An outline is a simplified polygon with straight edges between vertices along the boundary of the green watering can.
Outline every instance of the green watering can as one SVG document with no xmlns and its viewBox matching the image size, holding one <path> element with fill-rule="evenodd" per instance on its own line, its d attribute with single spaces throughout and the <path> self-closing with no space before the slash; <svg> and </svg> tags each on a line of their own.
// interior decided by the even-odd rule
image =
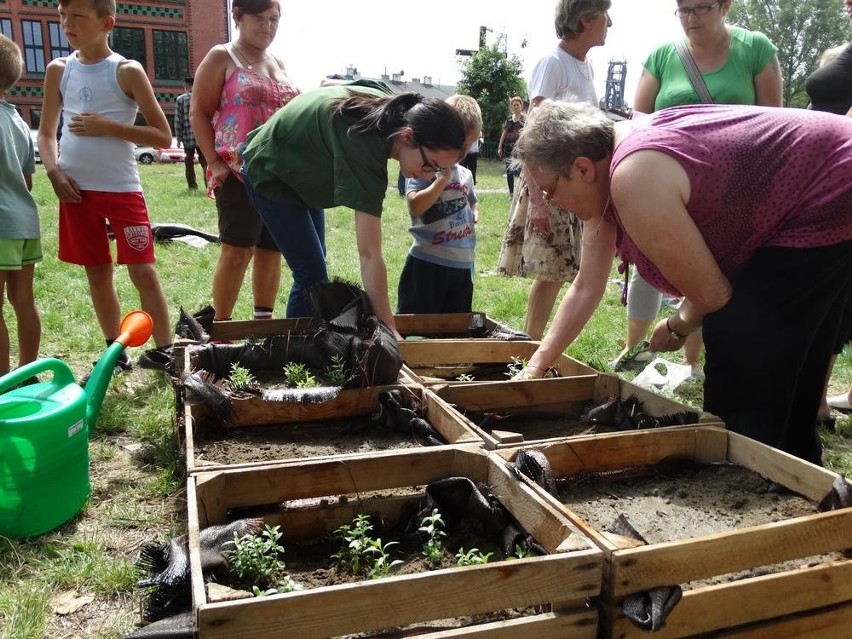
<svg viewBox="0 0 852 639">
<path fill-rule="evenodd" d="M 141 346 L 149 339 L 153 328 L 152 318 L 143 311 L 132 311 L 122 320 L 119 337 L 106 350 L 96 364 L 84 389 L 77 385 L 67 364 L 57 358 L 39 359 L 0 377 L 0 535 L 10 537 L 30 537 L 50 531 L 74 517 L 88 500 L 90 493 L 88 435 L 96 420 L 115 365 L 126 346 Z M 48 372 L 52 373 L 52 380 L 15 388 L 22 382 L 33 376 Z"/>
</svg>

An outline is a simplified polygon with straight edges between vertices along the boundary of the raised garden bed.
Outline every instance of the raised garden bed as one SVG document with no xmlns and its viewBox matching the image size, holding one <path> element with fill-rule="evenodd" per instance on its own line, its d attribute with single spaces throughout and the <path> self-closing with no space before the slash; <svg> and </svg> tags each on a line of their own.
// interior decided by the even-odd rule
<svg viewBox="0 0 852 639">
<path fill-rule="evenodd" d="M 489 449 L 516 446 L 521 442 L 534 443 L 571 436 L 602 433 L 641 428 L 655 428 L 673 421 L 690 424 L 719 422 L 718 418 L 708 413 L 698 412 L 688 406 L 653 393 L 610 374 L 496 383 L 434 385 L 433 390 L 464 416 Z M 620 410 L 589 412 L 592 407 L 608 404 L 621 399 Z"/>
<path fill-rule="evenodd" d="M 399 345 L 405 364 L 403 371 L 410 381 L 430 385 L 434 384 L 508 381 L 514 370 L 520 370 L 523 361 L 528 361 L 538 347 L 539 343 L 530 341 L 464 340 L 436 339 L 438 340 L 406 341 Z M 590 375 L 597 375 L 597 370 L 563 354 L 556 361 L 552 367 L 554 373 L 562 377 Z"/>
<path fill-rule="evenodd" d="M 558 507 L 605 552 L 604 584 L 599 603 L 603 638 L 639 638 L 649 634 L 632 624 L 623 613 L 625 599 L 658 588 L 682 585 L 684 594 L 655 636 L 667 639 L 689 637 L 781 618 L 789 614 L 812 613 L 823 607 L 852 602 L 852 562 L 842 554 L 852 546 L 852 508 L 819 512 L 817 505 L 830 493 L 838 475 L 716 426 L 699 426 L 582 437 L 532 447 L 547 457 L 557 486 L 558 498 L 537 487 L 543 498 Z M 604 524 L 622 513 L 649 543 L 639 545 L 622 532 Z M 510 461 L 520 449 L 503 449 L 491 454 Z M 673 460 L 687 464 L 687 475 L 678 475 Z M 718 464 L 700 471 L 695 464 Z M 731 495 L 732 485 L 741 493 Z M 825 623 L 834 624 L 836 614 Z M 732 475 L 720 483 L 721 475 Z"/>
<path fill-rule="evenodd" d="M 481 438 L 453 409 L 431 391 L 416 386 L 371 387 L 358 391 L 347 391 L 347 395 L 358 400 L 346 406 L 337 401 L 336 406 L 313 404 L 298 407 L 305 410 L 323 410 L 311 421 L 296 420 L 289 423 L 268 423 L 266 419 L 271 410 L 268 406 L 259 405 L 254 427 L 248 405 L 241 407 L 243 417 L 239 426 L 226 426 L 212 417 L 204 407 L 188 404 L 183 405 L 182 421 L 188 473 L 224 466 L 249 466 L 276 461 L 352 453 L 363 453 L 437 445 L 442 443 L 411 426 L 406 429 L 389 427 L 383 419 L 377 419 L 380 403 L 390 391 L 397 391 L 407 404 L 420 406 L 416 413 L 428 422 L 439 438 L 448 444 L 481 444 Z M 382 417 L 388 411 L 382 406 Z M 284 407 L 276 407 L 279 415 Z"/>
<path fill-rule="evenodd" d="M 597 612 L 586 606 L 587 598 L 600 593 L 602 554 L 578 529 L 500 463 L 493 463 L 479 448 L 447 447 L 438 449 L 345 456 L 332 459 L 196 473 L 188 481 L 189 534 L 193 597 L 200 637 L 278 637 L 285 628 L 287 635 L 307 639 L 344 636 L 366 632 L 357 636 L 516 637 L 527 632 L 546 639 L 594 638 L 597 631 Z M 202 574 L 198 532 L 208 526 L 227 522 L 250 509 L 252 516 L 262 516 L 267 525 L 280 525 L 286 544 L 323 538 L 359 513 L 371 514 L 392 529 L 418 501 L 424 486 L 449 477 L 463 477 L 487 485 L 518 526 L 534 538 L 549 554 L 462 568 L 448 568 L 236 601 L 212 601 Z M 381 634 L 382 629 L 394 629 L 392 635 Z"/>
</svg>

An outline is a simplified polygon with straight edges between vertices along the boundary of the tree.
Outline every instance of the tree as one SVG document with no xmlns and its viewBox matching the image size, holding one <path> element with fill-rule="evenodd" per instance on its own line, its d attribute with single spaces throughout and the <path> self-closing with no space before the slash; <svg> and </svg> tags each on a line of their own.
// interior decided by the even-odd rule
<svg viewBox="0 0 852 639">
<path fill-rule="evenodd" d="M 523 62 L 515 55 L 508 56 L 501 48 L 503 42 L 502 38 L 490 46 L 482 46 L 475 54 L 461 62 L 462 78 L 458 86 L 459 93 L 469 95 L 477 100 L 483 112 L 483 131 L 485 138 L 496 142 L 500 135 L 503 123 L 508 113 L 508 99 L 514 95 L 526 96 L 526 85 L 521 76 Z"/>
<path fill-rule="evenodd" d="M 732 3 L 729 19 L 734 24 L 766 34 L 777 47 L 782 77 L 784 82 L 783 97 L 785 106 L 806 106 L 809 101 L 804 89 L 805 80 L 818 66 L 820 56 L 824 50 L 841 44 L 849 37 L 848 20 L 842 10 L 844 0 L 738 0 Z"/>
</svg>

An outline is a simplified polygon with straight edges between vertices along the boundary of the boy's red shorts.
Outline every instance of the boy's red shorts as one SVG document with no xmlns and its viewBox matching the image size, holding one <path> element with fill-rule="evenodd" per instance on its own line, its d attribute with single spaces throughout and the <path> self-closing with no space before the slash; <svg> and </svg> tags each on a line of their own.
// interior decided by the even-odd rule
<svg viewBox="0 0 852 639">
<path fill-rule="evenodd" d="M 117 264 L 132 264 L 151 263 L 155 261 L 153 237 L 145 201 L 141 192 L 116 193 L 83 190 L 81 203 L 60 202 L 59 245 L 59 259 L 66 262 L 87 266 L 97 266 L 112 262 L 106 225 L 108 221 L 115 238 L 117 251 Z"/>
</svg>

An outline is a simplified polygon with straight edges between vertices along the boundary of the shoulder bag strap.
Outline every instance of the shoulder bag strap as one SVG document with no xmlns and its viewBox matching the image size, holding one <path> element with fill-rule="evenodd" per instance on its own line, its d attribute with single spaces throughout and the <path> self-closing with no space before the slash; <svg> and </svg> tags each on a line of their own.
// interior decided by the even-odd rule
<svg viewBox="0 0 852 639">
<path fill-rule="evenodd" d="M 698 96 L 702 103 L 712 104 L 714 101 L 710 94 L 705 82 L 692 56 L 683 40 L 679 39 L 674 42 L 676 50 L 685 69 Z"/>
</svg>

